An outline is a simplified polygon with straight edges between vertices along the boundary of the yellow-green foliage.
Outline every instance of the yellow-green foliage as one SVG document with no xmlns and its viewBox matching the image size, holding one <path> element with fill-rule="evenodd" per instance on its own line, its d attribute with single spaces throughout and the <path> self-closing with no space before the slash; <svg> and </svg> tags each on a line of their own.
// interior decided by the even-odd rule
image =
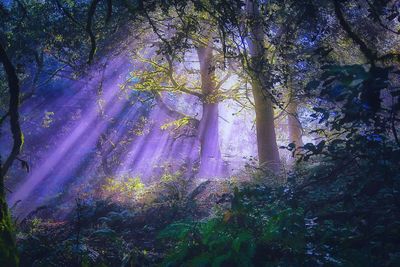
<svg viewBox="0 0 400 267">
<path fill-rule="evenodd" d="M 169 201 L 173 203 L 174 202 L 182 200 L 187 192 L 189 184 L 188 180 L 182 177 L 181 173 L 179 172 L 173 173 L 167 172 L 162 175 L 159 185 L 158 183 L 158 190 L 160 193 L 165 195 Z"/>
<path fill-rule="evenodd" d="M 103 191 L 105 195 L 111 197 L 113 200 L 123 202 L 134 202 L 136 206 L 139 206 L 143 208 L 163 204 L 172 205 L 183 200 L 188 191 L 189 182 L 187 179 L 183 178 L 180 172 L 176 172 L 172 173 L 167 171 L 160 177 L 160 180 L 148 185 L 143 184 L 139 177 L 122 177 L 118 179 L 114 178 L 108 178 L 105 185 L 103 185 Z"/>
<path fill-rule="evenodd" d="M 179 174 L 164 173 L 162 177 L 161 178 L 161 182 L 165 183 L 174 182 L 178 180 L 178 178 Z"/>
<path fill-rule="evenodd" d="M 43 222 L 42 219 L 36 217 L 34 218 L 30 221 L 31 226 L 30 229 L 30 234 L 34 234 L 40 230 L 40 227 Z"/>
<path fill-rule="evenodd" d="M 162 131 L 163 130 L 167 130 L 168 128 L 172 128 L 172 130 L 176 130 L 190 123 L 190 118 L 188 117 L 183 117 L 183 118 L 166 123 L 161 126 Z"/>
<path fill-rule="evenodd" d="M 4 266 L 11 267 L 18 266 L 18 262 L 17 249 L 15 245 L 15 242 L 13 234 L 14 232 L 14 228 L 6 202 L 4 198 L 1 198 L 0 201 L 0 266 Z"/>
<path fill-rule="evenodd" d="M 136 198 L 143 194 L 145 190 L 145 185 L 140 181 L 142 180 L 138 177 L 122 177 L 122 179 L 108 178 L 106 183 L 103 187 L 103 190 L 107 193 L 114 195 L 117 195 L 117 198 L 121 200 L 124 199 L 131 199 Z"/>
</svg>

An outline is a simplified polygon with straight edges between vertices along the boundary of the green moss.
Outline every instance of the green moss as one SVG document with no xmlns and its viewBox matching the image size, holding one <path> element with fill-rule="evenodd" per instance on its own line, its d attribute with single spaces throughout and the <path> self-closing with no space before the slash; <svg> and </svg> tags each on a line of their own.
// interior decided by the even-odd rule
<svg viewBox="0 0 400 267">
<path fill-rule="evenodd" d="M 0 200 L 0 266 L 4 266 L 11 267 L 18 266 L 18 261 L 19 263 L 17 252 L 14 235 L 14 228 L 8 208 L 4 197 L 1 197 Z"/>
</svg>

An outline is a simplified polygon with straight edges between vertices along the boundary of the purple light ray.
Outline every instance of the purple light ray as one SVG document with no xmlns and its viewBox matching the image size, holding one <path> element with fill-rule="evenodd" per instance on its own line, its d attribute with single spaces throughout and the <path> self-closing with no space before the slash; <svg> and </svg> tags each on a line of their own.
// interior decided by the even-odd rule
<svg viewBox="0 0 400 267">
<path fill-rule="evenodd" d="M 25 182 L 21 184 L 15 192 L 10 197 L 10 203 L 14 203 L 19 200 L 25 200 L 30 194 L 48 175 L 52 173 L 54 169 L 63 159 L 67 154 L 68 151 L 76 146 L 79 141 L 90 128 L 96 124 L 97 112 L 97 106 L 95 102 L 94 104 L 89 105 L 88 112 L 84 119 L 79 122 L 69 136 L 53 151 L 46 157 L 44 161 L 40 163 L 38 167 L 34 169 Z M 104 97 L 107 107 L 111 104 L 113 105 L 112 112 L 115 115 L 122 106 L 120 105 L 115 105 L 118 91 L 114 86 L 108 86 L 104 90 Z M 90 134 L 84 145 L 91 146 L 101 132 L 101 130 L 105 128 L 105 124 L 103 124 Z M 77 97 L 69 101 L 73 102 L 77 101 Z M 111 68 L 114 72 L 120 68 Z M 120 63 L 121 61 L 117 59 L 116 63 Z M 98 81 L 98 77 L 92 82 Z M 71 159 L 69 159 L 69 163 L 72 163 Z"/>
</svg>

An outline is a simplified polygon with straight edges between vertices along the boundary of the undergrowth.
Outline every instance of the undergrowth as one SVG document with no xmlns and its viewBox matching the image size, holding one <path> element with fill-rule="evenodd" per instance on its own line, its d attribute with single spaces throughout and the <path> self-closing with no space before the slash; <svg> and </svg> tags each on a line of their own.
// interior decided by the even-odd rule
<svg viewBox="0 0 400 267">
<path fill-rule="evenodd" d="M 334 161 L 318 158 L 316 162 L 301 163 L 289 174 L 287 183 L 272 187 L 267 185 L 268 177 L 263 181 L 259 179 L 255 182 L 242 182 L 238 180 L 214 182 L 206 181 L 195 187 L 179 175 L 165 174 L 159 182 L 148 186 L 140 185 L 138 180 L 127 180 L 128 184 L 137 184 L 131 188 L 136 197 L 134 202 L 117 202 L 109 198 L 93 201 L 77 200 L 76 209 L 70 217 L 63 221 L 48 221 L 33 216 L 19 226 L 18 242 L 22 266 L 240 266 L 398 266 L 400 262 L 399 241 L 400 226 L 399 215 L 399 176 L 395 163 L 397 159 L 389 159 L 385 161 L 364 159 L 357 162 L 358 169 L 343 167 L 343 160 Z M 127 191 L 125 185 L 119 185 L 113 189 Z M 357 191 L 352 187 L 361 182 Z"/>
</svg>

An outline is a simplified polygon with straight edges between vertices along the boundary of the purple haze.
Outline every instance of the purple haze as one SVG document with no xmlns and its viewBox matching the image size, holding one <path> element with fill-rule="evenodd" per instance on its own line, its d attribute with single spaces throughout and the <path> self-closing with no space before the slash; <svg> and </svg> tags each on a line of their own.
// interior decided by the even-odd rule
<svg viewBox="0 0 400 267">
<path fill-rule="evenodd" d="M 64 95 L 49 101 L 45 98 L 40 100 L 32 99 L 22 108 L 21 114 L 28 117 L 31 112 L 48 111 L 54 112 L 54 123 L 45 129 L 39 127 L 39 120 L 34 118 L 25 120 L 22 126 L 26 136 L 26 150 L 23 155 L 32 159 L 32 170 L 26 177 L 22 177 L 13 187 L 13 193 L 9 195 L 9 202 L 11 206 L 20 201 L 13 212 L 22 217 L 41 205 L 50 203 L 55 199 L 67 201 L 75 197 L 72 189 L 78 186 L 88 191 L 109 175 L 105 173 L 99 154 L 104 153 L 111 166 L 112 178 L 117 179 L 125 175 L 138 176 L 145 182 L 150 182 L 160 176 L 165 171 L 186 171 L 185 175 L 189 180 L 195 177 L 218 177 L 227 176 L 242 167 L 245 162 L 242 156 L 255 154 L 253 140 L 239 137 L 240 145 L 234 148 L 231 141 L 238 136 L 231 126 L 235 124 L 245 128 L 251 128 L 250 124 L 237 123 L 240 118 L 231 117 L 228 122 L 225 118 L 219 129 L 216 119 L 234 112 L 229 106 L 220 104 L 224 110 L 210 109 L 213 114 L 204 114 L 207 118 L 199 128 L 200 136 L 208 141 L 200 152 L 200 141 L 193 137 L 177 137 L 168 130 L 161 129 L 162 125 L 173 120 L 162 110 L 155 105 L 147 113 L 145 107 L 135 104 L 121 90 L 120 85 L 125 82 L 132 65 L 127 55 L 121 55 L 109 61 L 104 72 L 98 67 L 94 67 L 88 75 L 70 85 L 69 99 Z M 132 133 L 132 128 L 139 124 L 141 118 L 147 118 L 147 130 L 138 135 Z M 100 117 L 97 91 L 102 83 L 101 105 L 103 112 Z M 220 136 L 219 141 L 208 137 L 214 135 Z M 193 104 L 189 102 L 185 108 L 190 111 Z M 217 152 L 220 146 L 222 153 Z M 36 120 L 36 125 L 31 124 Z"/>
</svg>

